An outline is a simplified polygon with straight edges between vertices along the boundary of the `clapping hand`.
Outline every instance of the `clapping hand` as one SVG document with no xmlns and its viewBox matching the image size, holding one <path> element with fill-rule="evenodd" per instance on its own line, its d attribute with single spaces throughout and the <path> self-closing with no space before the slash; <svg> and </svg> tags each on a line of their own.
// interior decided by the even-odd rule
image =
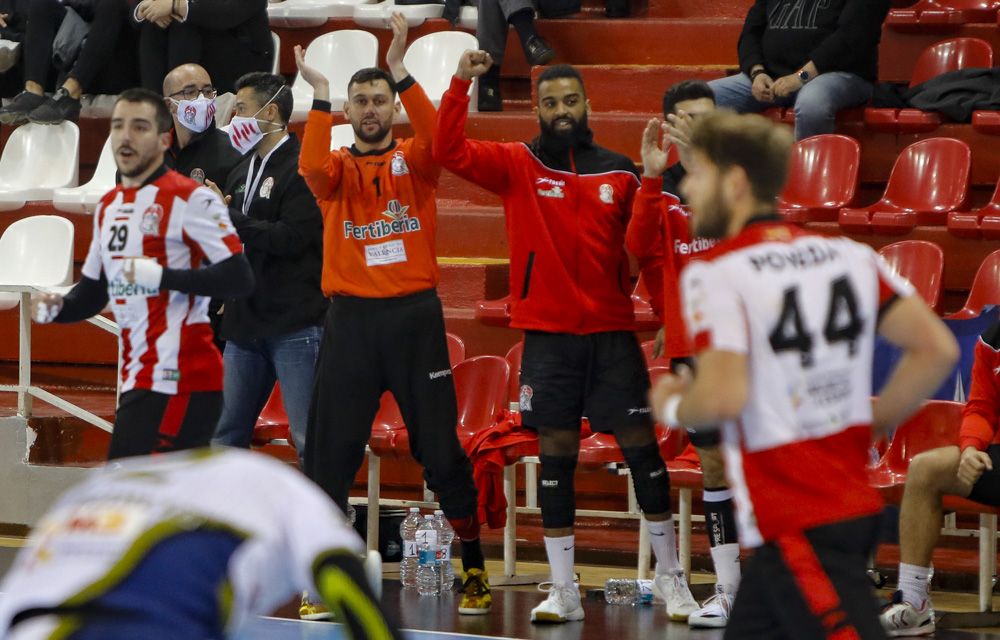
<svg viewBox="0 0 1000 640">
<path fill-rule="evenodd" d="M 480 50 L 466 50 L 461 56 L 456 76 L 464 80 L 469 80 L 482 75 L 488 71 L 492 65 L 492 58 L 487 52 Z"/>
</svg>

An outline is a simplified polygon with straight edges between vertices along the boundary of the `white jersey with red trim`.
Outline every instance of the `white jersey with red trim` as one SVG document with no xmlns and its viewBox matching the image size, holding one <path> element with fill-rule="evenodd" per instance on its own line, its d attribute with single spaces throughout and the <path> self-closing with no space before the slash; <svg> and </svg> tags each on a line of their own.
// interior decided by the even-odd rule
<svg viewBox="0 0 1000 640">
<path fill-rule="evenodd" d="M 113 316 L 121 329 L 121 343 L 123 356 L 121 390 L 146 389 L 166 394 L 222 390 L 222 358 L 214 345 L 208 315 L 209 298 L 169 290 L 151 289 L 127 282 L 123 272 L 124 259 L 132 257 L 153 258 L 166 269 L 197 269 L 205 259 L 214 264 L 242 252 L 240 241 L 230 220 L 227 207 L 214 192 L 173 171 L 167 171 L 138 188 L 127 188 L 119 185 L 103 197 L 95 213 L 93 237 L 82 271 L 84 276 L 96 280 L 105 274 Z"/>
<path fill-rule="evenodd" d="M 179 563 L 222 562 L 225 584 L 207 584 L 208 591 L 218 593 L 220 602 L 203 604 L 210 614 L 215 606 L 224 607 L 223 616 L 232 628 L 254 615 L 267 615 L 304 590 L 319 594 L 313 578 L 314 564 L 326 554 L 343 550 L 363 555 L 365 546 L 344 515 L 318 487 L 293 468 L 263 454 L 231 449 L 202 449 L 115 461 L 60 497 L 38 523 L 0 586 L 4 596 L 0 604 L 0 636 L 4 637 L 13 617 L 22 611 L 40 609 L 71 614 L 74 607 L 88 605 L 94 610 L 119 611 L 119 615 L 136 614 L 148 621 L 176 615 L 175 601 L 158 608 L 149 606 L 148 589 L 162 589 L 167 600 L 182 598 L 184 590 L 207 587 L 192 581 L 193 566 L 178 566 L 175 574 L 143 569 L 169 543 L 195 531 L 223 531 L 232 534 L 234 545 L 225 549 L 226 558 L 206 558 L 182 547 L 175 552 Z M 59 619 L 41 615 L 36 622 L 19 624 L 17 638 L 49 638 Z"/>
<path fill-rule="evenodd" d="M 893 273 L 870 247 L 845 238 L 825 238 L 781 222 L 754 221 L 735 237 L 722 242 L 701 259 L 692 261 L 681 275 L 686 320 L 696 353 L 708 350 L 746 354 L 749 368 L 749 395 L 739 420 L 723 426 L 723 450 L 738 509 L 742 544 L 754 547 L 785 534 L 878 512 L 881 507 L 880 496 L 868 484 L 865 469 L 871 437 L 871 378 L 875 332 L 880 310 L 895 297 L 913 295 L 913 286 Z"/>
</svg>

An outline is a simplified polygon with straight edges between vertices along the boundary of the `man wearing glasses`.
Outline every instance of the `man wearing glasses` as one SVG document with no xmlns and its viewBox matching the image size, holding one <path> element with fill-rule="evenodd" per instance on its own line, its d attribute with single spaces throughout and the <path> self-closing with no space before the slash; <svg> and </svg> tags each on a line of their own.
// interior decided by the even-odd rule
<svg viewBox="0 0 1000 640">
<path fill-rule="evenodd" d="M 174 126 L 172 143 L 166 160 L 176 171 L 204 185 L 207 179 L 216 184 L 224 184 L 231 170 L 239 163 L 241 156 L 232 146 L 226 133 L 218 129 L 215 122 L 215 100 L 217 92 L 207 71 L 198 64 L 183 64 L 168 73 L 163 82 L 163 93 L 167 107 L 173 116 Z"/>
</svg>

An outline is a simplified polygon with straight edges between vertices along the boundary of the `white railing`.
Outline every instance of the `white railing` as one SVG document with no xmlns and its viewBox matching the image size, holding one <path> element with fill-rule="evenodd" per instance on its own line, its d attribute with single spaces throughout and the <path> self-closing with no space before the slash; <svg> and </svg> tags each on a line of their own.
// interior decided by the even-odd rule
<svg viewBox="0 0 1000 640">
<path fill-rule="evenodd" d="M 112 423 L 80 407 L 41 388 L 31 384 L 31 293 L 46 293 L 45 289 L 33 286 L 0 284 L 0 292 L 20 293 L 19 317 L 18 385 L 0 385 L 0 392 L 16 392 L 18 396 L 18 415 L 27 419 L 32 416 L 32 398 L 37 398 L 110 433 L 113 428 Z M 113 321 L 97 314 L 87 321 L 116 336 L 120 334 L 118 325 Z"/>
</svg>

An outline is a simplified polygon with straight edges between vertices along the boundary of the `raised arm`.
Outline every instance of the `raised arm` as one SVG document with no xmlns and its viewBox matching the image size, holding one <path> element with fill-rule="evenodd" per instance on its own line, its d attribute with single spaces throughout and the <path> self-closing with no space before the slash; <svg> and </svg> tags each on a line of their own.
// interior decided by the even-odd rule
<svg viewBox="0 0 1000 640">
<path fill-rule="evenodd" d="M 403 60 L 408 30 L 405 17 L 399 13 L 394 13 L 390 22 L 393 33 L 393 39 L 386 55 L 386 62 L 397 88 L 399 98 L 405 108 L 414 132 L 414 138 L 408 161 L 414 170 L 430 181 L 436 182 L 440 172 L 440 165 L 433 159 L 432 143 L 437 112 L 421 86 L 413 78 L 403 64 Z"/>
<path fill-rule="evenodd" d="M 327 200 L 339 185 L 342 175 L 342 163 L 339 153 L 330 152 L 332 119 L 329 86 L 329 81 L 321 72 L 306 64 L 304 57 L 305 53 L 300 45 L 295 46 L 295 57 L 299 72 L 304 80 L 314 88 L 314 101 L 308 117 L 302 140 L 299 162 L 299 171 L 317 200 Z"/>
</svg>

